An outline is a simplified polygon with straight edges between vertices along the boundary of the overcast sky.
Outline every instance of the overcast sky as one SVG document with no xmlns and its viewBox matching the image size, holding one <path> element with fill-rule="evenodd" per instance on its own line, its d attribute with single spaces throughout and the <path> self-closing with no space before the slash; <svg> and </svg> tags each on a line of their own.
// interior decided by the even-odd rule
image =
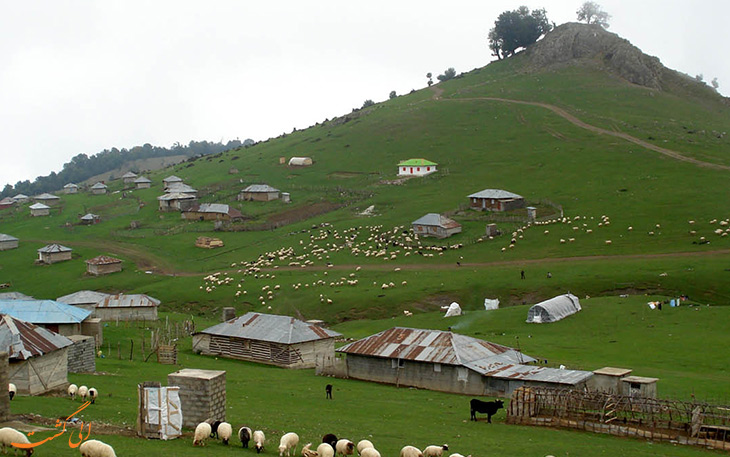
<svg viewBox="0 0 730 457">
<path fill-rule="evenodd" d="M 427 71 L 436 75 L 453 66 L 459 73 L 486 65 L 491 59 L 486 36 L 500 12 L 525 4 L 532 9 L 545 7 L 550 20 L 558 24 L 575 20 L 581 0 L 507 1 L 362 1 L 195 1 L 68 1 L 60 0 L 34 1 L 0 0 L 0 132 L 2 136 L 0 186 L 61 170 L 63 164 L 79 153 L 91 155 L 110 147 L 127 148 L 146 143 L 164 146 L 196 140 L 264 139 L 346 113 L 368 99 L 383 101 L 393 89 L 399 94 L 425 86 Z M 730 62 L 723 47 L 730 43 L 730 31 L 725 22 L 730 15 L 730 2 L 723 0 L 696 2 L 673 0 L 604 0 L 598 2 L 613 16 L 609 30 L 627 39 L 647 53 L 659 57 L 665 66 L 693 75 L 703 73 L 707 82 L 717 76 L 722 93 L 730 94 Z"/>
</svg>

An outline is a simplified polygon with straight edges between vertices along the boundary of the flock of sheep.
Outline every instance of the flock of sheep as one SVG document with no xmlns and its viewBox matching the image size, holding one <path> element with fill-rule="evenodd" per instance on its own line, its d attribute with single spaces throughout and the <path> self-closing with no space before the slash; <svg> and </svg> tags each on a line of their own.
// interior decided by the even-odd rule
<svg viewBox="0 0 730 457">
<path fill-rule="evenodd" d="M 333 434 L 327 434 L 322 437 L 322 442 L 313 451 L 311 442 L 303 446 L 301 453 L 302 457 L 343 457 L 352 456 L 355 450 L 360 457 L 381 457 L 380 453 L 374 446 L 372 442 L 366 439 L 360 440 L 356 445 L 348 439 L 339 439 Z M 193 446 L 205 446 L 207 440 L 214 437 L 220 439 L 224 445 L 228 445 L 233 431 L 231 424 L 210 419 L 197 425 L 194 433 Z M 252 431 L 248 426 L 241 426 L 238 432 L 238 437 L 243 447 L 248 448 L 249 442 L 253 441 L 256 452 L 260 453 L 264 451 L 266 440 L 264 432 L 260 430 Z M 448 445 L 429 445 L 422 451 L 415 447 L 409 445 L 402 448 L 399 457 L 443 457 L 443 451 L 448 450 Z M 295 457 L 300 440 L 298 434 L 289 431 L 280 438 L 278 450 L 280 457 Z M 448 457 L 464 457 L 460 454 L 454 453 Z"/>
</svg>

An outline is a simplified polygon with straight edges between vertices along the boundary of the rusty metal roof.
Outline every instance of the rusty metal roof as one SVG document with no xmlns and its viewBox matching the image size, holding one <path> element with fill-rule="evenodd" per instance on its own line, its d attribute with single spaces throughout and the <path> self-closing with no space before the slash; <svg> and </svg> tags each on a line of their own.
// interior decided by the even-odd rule
<svg viewBox="0 0 730 457">
<path fill-rule="evenodd" d="M 144 294 L 119 294 L 117 295 L 109 295 L 103 298 L 97 303 L 96 307 L 107 308 L 136 307 L 157 307 L 161 302 L 159 300 Z"/>
<path fill-rule="evenodd" d="M 7 350 L 11 359 L 27 360 L 28 358 L 45 354 L 71 345 L 72 341 L 61 335 L 51 331 L 5 314 L 0 314 L 0 350 Z"/>
<path fill-rule="evenodd" d="M 484 376 L 505 379 L 510 379 L 571 385 L 575 385 L 584 381 L 593 376 L 593 372 L 587 371 L 559 369 L 532 365 L 516 364 L 508 359 L 498 356 L 474 361 L 466 364 L 466 367 L 483 375 Z"/>
<path fill-rule="evenodd" d="M 80 323 L 86 319 L 92 312 L 86 310 L 51 300 L 0 300 L 0 313 L 8 314 L 16 318 L 35 324 L 57 324 Z"/>
<path fill-rule="evenodd" d="M 536 360 L 509 347 L 463 335 L 445 331 L 395 327 L 349 344 L 340 348 L 337 352 L 378 357 L 390 358 L 456 365 L 463 365 L 469 362 L 498 355 L 515 363 L 528 363 Z"/>
<path fill-rule="evenodd" d="M 342 334 L 287 316 L 249 312 L 239 317 L 208 328 L 198 333 L 272 342 L 284 344 L 294 344 L 304 342 L 337 337 Z"/>
<path fill-rule="evenodd" d="M 119 259 L 108 256 L 101 255 L 94 258 L 85 261 L 87 264 L 98 265 L 105 265 L 121 263 L 122 261 Z"/>
</svg>

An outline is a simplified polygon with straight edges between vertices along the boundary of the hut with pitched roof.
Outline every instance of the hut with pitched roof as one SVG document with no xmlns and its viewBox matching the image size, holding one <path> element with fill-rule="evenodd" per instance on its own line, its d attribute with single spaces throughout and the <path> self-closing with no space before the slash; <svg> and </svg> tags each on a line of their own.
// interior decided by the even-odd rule
<svg viewBox="0 0 730 457">
<path fill-rule="evenodd" d="M 18 248 L 19 244 L 19 240 L 17 238 L 7 234 L 0 234 L 0 251 Z"/>
<path fill-rule="evenodd" d="M 63 261 L 71 260 L 72 256 L 72 249 L 62 245 L 53 243 L 37 250 L 39 256 L 38 261 L 47 264 L 51 264 Z"/>
<path fill-rule="evenodd" d="M 525 206 L 525 198 L 519 195 L 505 190 L 497 189 L 486 189 L 469 195 L 469 204 L 471 209 L 486 211 L 507 211 L 521 208 Z"/>
<path fill-rule="evenodd" d="M 424 216 L 412 222 L 411 226 L 414 233 L 420 236 L 431 236 L 439 238 L 446 238 L 462 231 L 462 226 L 457 222 L 445 216 L 435 213 L 429 213 Z"/>
<path fill-rule="evenodd" d="M 50 208 L 48 205 L 41 203 L 35 203 L 29 206 L 30 212 L 32 217 L 49 216 L 50 214 Z"/>
<path fill-rule="evenodd" d="M 238 195 L 238 201 L 269 201 L 279 199 L 281 191 L 266 184 L 253 184 L 242 190 Z"/>
<path fill-rule="evenodd" d="M 87 273 L 97 276 L 100 275 L 104 275 L 122 271 L 122 260 L 109 256 L 101 255 L 90 259 L 86 260 L 87 268 Z"/>
</svg>

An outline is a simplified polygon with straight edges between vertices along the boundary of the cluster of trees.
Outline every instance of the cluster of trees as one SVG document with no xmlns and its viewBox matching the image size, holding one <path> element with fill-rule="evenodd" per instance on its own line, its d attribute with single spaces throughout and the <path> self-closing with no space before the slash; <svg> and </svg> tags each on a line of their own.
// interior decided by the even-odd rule
<svg viewBox="0 0 730 457">
<path fill-rule="evenodd" d="M 170 148 L 153 146 L 149 143 L 129 149 L 106 149 L 94 155 L 79 154 L 63 165 L 63 170 L 57 173 L 53 172 L 46 176 L 39 176 L 32 182 L 28 180 L 17 182 L 14 186 L 7 184 L 0 194 L 0 198 L 21 194 L 32 195 L 59 190 L 67 183 L 79 183 L 92 177 L 118 168 L 131 161 L 152 158 L 183 155 L 187 157 L 201 156 L 220 152 L 241 147 L 246 147 L 254 144 L 254 140 L 248 139 L 244 141 L 233 140 L 226 143 L 202 141 L 192 141 L 187 145 L 175 144 Z"/>
</svg>

